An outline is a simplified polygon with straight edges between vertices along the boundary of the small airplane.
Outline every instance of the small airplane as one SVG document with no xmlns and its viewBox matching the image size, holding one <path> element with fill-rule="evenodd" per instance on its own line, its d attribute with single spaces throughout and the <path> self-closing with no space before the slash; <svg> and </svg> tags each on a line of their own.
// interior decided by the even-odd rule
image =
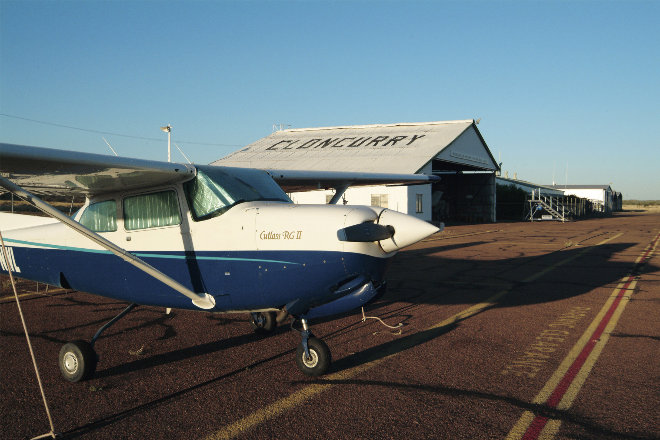
<svg viewBox="0 0 660 440">
<path fill-rule="evenodd" d="M 52 218 L 0 212 L 0 273 L 14 272 L 18 277 L 126 301 L 131 305 L 98 330 L 90 342 L 78 340 L 64 344 L 59 353 L 59 367 L 65 379 L 74 383 L 92 377 L 99 359 L 93 347 L 100 334 L 138 305 L 206 311 L 249 313 L 251 325 L 259 332 L 269 332 L 291 315 L 302 337 L 296 353 L 296 365 L 306 376 L 324 375 L 331 362 L 331 352 L 325 343 L 311 333 L 308 321 L 344 313 L 373 301 L 384 291 L 387 262 L 398 250 L 441 230 L 425 221 L 385 208 L 335 205 L 350 185 L 425 184 L 439 179 L 435 176 L 370 173 L 266 170 L 161 162 L 0 143 L 0 186 L 32 204 Z M 332 188 L 337 191 L 328 205 L 294 205 L 284 190 L 297 191 Z M 85 204 L 70 218 L 34 195 L 85 195 Z"/>
</svg>

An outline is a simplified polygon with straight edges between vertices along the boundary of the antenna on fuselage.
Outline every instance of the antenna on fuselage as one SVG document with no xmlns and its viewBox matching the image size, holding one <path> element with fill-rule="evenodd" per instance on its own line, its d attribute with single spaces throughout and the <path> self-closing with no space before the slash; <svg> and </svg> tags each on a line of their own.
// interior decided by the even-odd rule
<svg viewBox="0 0 660 440">
<path fill-rule="evenodd" d="M 117 152 L 114 149 L 107 140 L 103 137 L 102 138 L 106 144 L 111 150 L 114 154 L 116 156 L 118 156 Z"/>
<path fill-rule="evenodd" d="M 182 150 L 177 143 L 174 143 L 174 144 L 178 150 L 188 162 L 189 164 L 193 164 L 192 163 L 188 157 L 185 154 Z"/>
</svg>

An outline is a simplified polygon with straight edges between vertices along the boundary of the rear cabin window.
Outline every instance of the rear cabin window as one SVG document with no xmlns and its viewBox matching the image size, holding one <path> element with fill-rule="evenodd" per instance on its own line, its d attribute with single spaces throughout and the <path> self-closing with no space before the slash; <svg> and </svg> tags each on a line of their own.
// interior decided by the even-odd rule
<svg viewBox="0 0 660 440">
<path fill-rule="evenodd" d="M 91 230 L 95 232 L 112 232 L 117 230 L 117 207 L 115 199 L 90 204 L 82 213 L 79 223 Z"/>
<path fill-rule="evenodd" d="M 124 223 L 126 230 L 134 230 L 168 226 L 180 224 L 181 220 L 178 202 L 176 192 L 172 190 L 140 195 L 125 198 L 123 202 Z"/>
</svg>

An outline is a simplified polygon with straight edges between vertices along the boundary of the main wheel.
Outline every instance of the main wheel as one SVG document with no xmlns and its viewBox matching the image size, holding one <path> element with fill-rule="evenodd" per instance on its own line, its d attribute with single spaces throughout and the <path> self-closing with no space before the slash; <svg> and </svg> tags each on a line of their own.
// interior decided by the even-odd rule
<svg viewBox="0 0 660 440">
<path fill-rule="evenodd" d="M 59 353 L 59 367 L 65 379 L 71 382 L 77 382 L 91 378 L 94 374 L 97 362 L 97 355 L 90 343 L 79 340 L 67 343 L 62 347 Z"/>
<path fill-rule="evenodd" d="M 309 358 L 306 357 L 302 343 L 298 346 L 296 356 L 296 362 L 299 369 L 306 375 L 316 377 L 324 374 L 328 369 L 331 362 L 331 353 L 324 341 L 315 337 L 310 337 L 308 340 L 308 346 L 310 354 Z"/>
<path fill-rule="evenodd" d="M 251 315 L 250 322 L 255 331 L 259 333 L 267 333 L 271 332 L 275 329 L 277 325 L 275 312 L 259 312 L 257 313 L 252 313 Z"/>
</svg>

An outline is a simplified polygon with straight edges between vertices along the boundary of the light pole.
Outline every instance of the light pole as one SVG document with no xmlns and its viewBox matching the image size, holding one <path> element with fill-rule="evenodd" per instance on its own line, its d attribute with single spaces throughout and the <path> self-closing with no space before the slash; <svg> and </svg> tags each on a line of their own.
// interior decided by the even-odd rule
<svg viewBox="0 0 660 440">
<path fill-rule="evenodd" d="M 167 132 L 168 136 L 168 162 L 171 162 L 171 130 L 172 128 L 170 124 L 167 125 L 159 128 L 164 132 Z"/>
</svg>

